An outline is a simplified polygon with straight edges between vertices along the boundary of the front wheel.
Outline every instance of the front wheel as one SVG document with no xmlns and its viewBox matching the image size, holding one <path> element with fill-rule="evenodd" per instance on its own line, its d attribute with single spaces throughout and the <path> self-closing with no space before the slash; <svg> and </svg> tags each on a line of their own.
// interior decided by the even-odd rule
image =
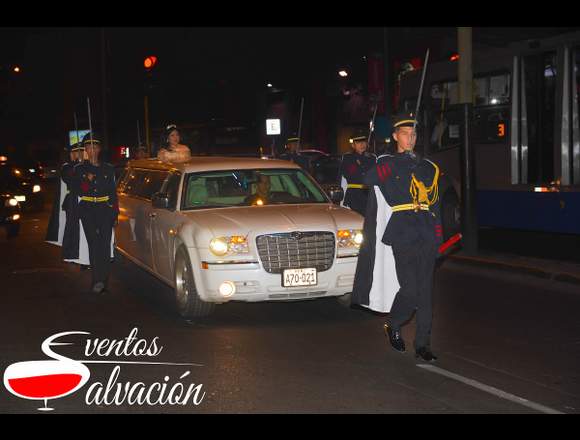
<svg viewBox="0 0 580 440">
<path fill-rule="evenodd" d="M 199 296 L 196 289 L 190 261 L 188 253 L 185 248 L 181 247 L 176 254 L 175 265 L 175 302 L 178 313 L 184 318 L 196 318 L 205 317 L 211 314 L 215 308 L 215 304 L 202 301 Z"/>
</svg>

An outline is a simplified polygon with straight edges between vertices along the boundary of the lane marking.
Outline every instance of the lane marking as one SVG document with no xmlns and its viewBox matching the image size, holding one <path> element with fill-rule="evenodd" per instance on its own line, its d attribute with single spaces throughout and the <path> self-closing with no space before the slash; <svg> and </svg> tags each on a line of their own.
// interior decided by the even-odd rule
<svg viewBox="0 0 580 440">
<path fill-rule="evenodd" d="M 573 394 L 566 391 L 557 389 L 545 384 L 523 377 L 513 374 L 504 370 L 488 366 L 484 364 L 455 354 L 450 352 L 445 353 L 450 356 L 478 366 L 485 369 L 503 374 L 517 379 L 526 382 L 531 383 L 539 387 L 545 388 L 554 392 L 576 398 L 580 398 L 580 395 Z M 576 342 L 580 344 L 580 341 Z"/>
<path fill-rule="evenodd" d="M 440 368 L 429 364 L 417 364 L 417 367 L 436 373 L 455 380 L 501 398 L 508 400 L 538 411 L 549 414 L 566 414 L 557 410 L 517 396 L 487 385 L 477 381 Z"/>
<path fill-rule="evenodd" d="M 14 270 L 13 269 L 12 274 L 16 275 L 20 275 L 36 273 L 44 273 L 59 272 L 63 272 L 65 268 L 58 268 L 54 267 L 52 268 L 48 267 L 46 268 L 38 268 L 26 269 Z"/>
</svg>

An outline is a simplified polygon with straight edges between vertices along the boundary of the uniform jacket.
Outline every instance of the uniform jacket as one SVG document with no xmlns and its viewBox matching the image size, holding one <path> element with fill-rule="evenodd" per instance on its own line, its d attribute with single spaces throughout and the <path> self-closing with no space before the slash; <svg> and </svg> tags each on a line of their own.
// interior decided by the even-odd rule
<svg viewBox="0 0 580 440">
<path fill-rule="evenodd" d="M 361 201 L 364 206 L 369 193 L 365 190 L 347 187 L 348 184 L 365 184 L 365 178 L 368 171 L 374 168 L 376 161 L 376 157 L 371 153 L 367 152 L 360 154 L 353 152 L 343 155 L 339 171 L 339 178 L 345 194 L 344 203 L 345 206 L 351 206 L 355 198 L 365 199 Z"/>
<path fill-rule="evenodd" d="M 118 201 L 116 190 L 115 171 L 114 167 L 110 164 L 101 162 L 98 167 L 86 161 L 75 166 L 73 178 L 73 189 L 80 198 L 79 207 L 81 209 L 88 203 L 94 203 L 92 202 L 82 201 L 82 197 L 102 197 L 109 196 L 108 202 L 103 202 L 112 209 L 116 218 L 119 212 Z"/>
<path fill-rule="evenodd" d="M 427 188 L 432 185 L 438 169 L 434 163 L 413 154 L 405 153 L 397 153 L 382 156 L 375 167 L 366 174 L 365 183 L 378 186 L 387 204 L 392 207 L 397 205 L 410 204 L 414 202 L 411 189 L 412 175 Z M 406 210 L 392 213 L 382 238 L 383 243 L 391 246 L 404 247 L 415 246 L 419 242 L 428 242 L 438 247 L 442 242 L 442 232 L 440 206 L 440 201 L 438 195 L 438 188 L 436 188 L 437 196 L 434 204 L 429 207 L 429 211 L 418 210 L 418 212 Z M 431 198 L 435 198 L 435 194 L 431 194 Z"/>
</svg>

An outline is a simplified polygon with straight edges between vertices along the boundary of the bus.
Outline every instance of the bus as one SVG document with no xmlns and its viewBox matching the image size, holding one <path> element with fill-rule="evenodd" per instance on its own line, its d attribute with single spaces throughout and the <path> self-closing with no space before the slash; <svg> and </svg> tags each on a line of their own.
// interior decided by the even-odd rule
<svg viewBox="0 0 580 440">
<path fill-rule="evenodd" d="M 475 157 L 477 218 L 480 227 L 580 235 L 580 132 L 578 112 L 578 77 L 580 73 L 580 31 L 540 40 L 518 42 L 487 52 L 473 51 L 473 116 L 471 126 L 471 136 Z M 462 117 L 463 107 L 458 104 L 457 62 L 451 60 L 429 64 L 426 74 L 420 122 L 417 135 L 417 147 L 438 164 L 451 183 L 442 196 L 444 221 L 458 229 L 460 188 L 460 148 L 463 142 Z M 407 72 L 400 80 L 399 111 L 415 111 L 421 70 Z"/>
</svg>

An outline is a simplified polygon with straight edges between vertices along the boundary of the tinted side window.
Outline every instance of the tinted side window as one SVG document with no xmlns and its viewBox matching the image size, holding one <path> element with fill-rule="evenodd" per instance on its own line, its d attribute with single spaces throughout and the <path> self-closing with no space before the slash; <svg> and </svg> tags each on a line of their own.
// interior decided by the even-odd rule
<svg viewBox="0 0 580 440">
<path fill-rule="evenodd" d="M 143 170 L 139 170 L 131 169 L 128 173 L 123 184 L 120 188 L 121 191 L 126 194 L 132 196 L 139 196 L 140 187 L 141 187 L 146 176 L 145 171 Z"/>
<path fill-rule="evenodd" d="M 144 171 L 144 177 L 137 191 L 138 192 L 138 196 L 148 200 L 151 200 L 153 194 L 160 191 L 163 184 L 169 173 L 165 171 L 148 171 Z"/>
</svg>

